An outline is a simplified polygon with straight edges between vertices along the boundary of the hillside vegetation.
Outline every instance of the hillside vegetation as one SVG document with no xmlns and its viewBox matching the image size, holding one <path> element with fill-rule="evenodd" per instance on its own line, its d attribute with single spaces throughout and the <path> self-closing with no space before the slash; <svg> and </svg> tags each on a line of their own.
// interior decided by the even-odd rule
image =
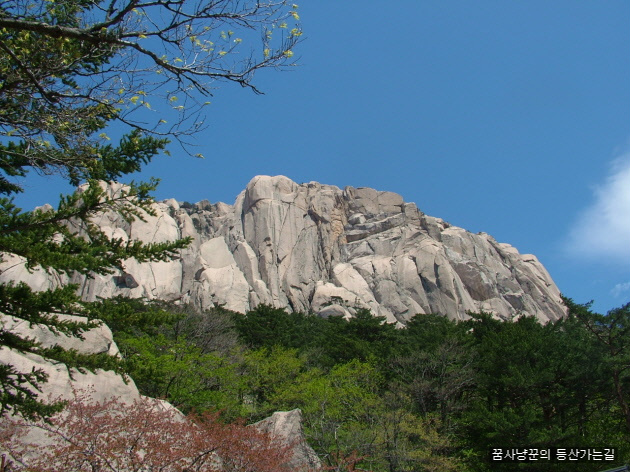
<svg viewBox="0 0 630 472">
<path fill-rule="evenodd" d="M 218 308 L 201 314 L 191 309 L 162 305 L 143 306 L 136 301 L 120 299 L 105 303 L 102 316 L 112 328 L 125 360 L 125 366 L 143 394 L 165 399 L 184 411 L 220 411 L 225 421 L 241 417 L 256 421 L 278 410 L 300 408 L 305 416 L 307 438 L 331 470 L 345 470 L 354 463 L 358 470 L 390 471 L 603 470 L 630 460 L 630 368 L 630 303 L 602 317 L 567 299 L 570 313 L 566 319 L 543 325 L 528 316 L 504 322 L 484 313 L 472 314 L 468 321 L 456 323 L 438 315 L 417 315 L 401 330 L 364 310 L 348 321 L 339 317 L 322 318 L 261 305 L 244 316 Z M 616 448 L 615 462 L 491 462 L 493 448 L 590 448 Z"/>
</svg>

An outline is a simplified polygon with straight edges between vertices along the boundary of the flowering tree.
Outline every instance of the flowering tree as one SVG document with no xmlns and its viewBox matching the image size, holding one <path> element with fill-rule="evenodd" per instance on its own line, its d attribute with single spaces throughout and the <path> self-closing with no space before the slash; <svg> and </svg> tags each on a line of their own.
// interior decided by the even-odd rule
<svg viewBox="0 0 630 472">
<path fill-rule="evenodd" d="M 153 399 L 142 398 L 129 405 L 115 398 L 101 402 L 92 402 L 86 394 L 79 394 L 75 400 L 69 402 L 65 410 L 48 421 L 29 422 L 24 420 L 14 421 L 5 418 L 0 439 L 0 447 L 11 455 L 13 463 L 5 468 L 12 471 L 63 472 L 61 471 L 90 472 L 104 471 L 115 472 L 280 472 L 288 469 L 285 464 L 289 458 L 290 446 L 275 444 L 269 435 L 242 423 L 226 424 L 219 422 L 215 414 L 187 418 L 173 408 Z"/>
</svg>

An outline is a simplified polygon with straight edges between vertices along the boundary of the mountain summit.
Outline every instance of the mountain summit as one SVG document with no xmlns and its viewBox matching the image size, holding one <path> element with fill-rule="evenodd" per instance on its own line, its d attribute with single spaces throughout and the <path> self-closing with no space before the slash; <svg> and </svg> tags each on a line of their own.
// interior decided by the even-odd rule
<svg viewBox="0 0 630 472">
<path fill-rule="evenodd" d="M 140 264 L 130 260 L 118 275 L 72 279 L 80 284 L 82 296 L 87 300 L 118 295 L 188 301 L 202 308 L 220 305 L 242 313 L 261 303 L 326 316 L 351 316 L 359 308 L 367 308 L 391 322 L 405 322 L 415 314 L 438 313 L 454 319 L 465 319 L 467 311 L 486 311 L 505 319 L 522 314 L 532 315 L 543 321 L 559 319 L 565 313 L 558 288 L 534 255 L 522 255 L 511 245 L 497 242 L 486 233 L 474 234 L 422 213 L 414 203 L 406 203 L 398 194 L 369 188 L 337 187 L 314 182 L 298 184 L 283 176 L 257 176 L 252 179 L 233 205 L 203 201 L 195 204 L 179 203 L 172 199 L 155 204 L 155 214 L 129 224 L 114 214 L 104 213 L 96 223 L 113 237 L 158 242 L 191 236 L 194 242 L 175 261 Z M 24 280 L 36 288 L 44 289 L 67 281 L 41 271 L 29 275 L 17 259 L 4 258 L 0 280 Z M 114 194 L 120 191 L 122 185 L 113 183 L 107 189 Z"/>
</svg>

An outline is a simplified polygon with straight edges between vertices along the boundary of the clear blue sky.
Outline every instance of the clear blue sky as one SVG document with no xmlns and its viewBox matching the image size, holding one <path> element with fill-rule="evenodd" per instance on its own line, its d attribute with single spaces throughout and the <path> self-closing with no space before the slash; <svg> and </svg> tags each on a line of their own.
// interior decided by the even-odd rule
<svg viewBox="0 0 630 472">
<path fill-rule="evenodd" d="M 255 174 L 285 175 L 298 182 L 316 181 L 339 186 L 366 186 L 398 193 L 427 213 L 474 232 L 483 231 L 541 259 L 563 293 L 581 303 L 595 298 L 595 308 L 602 313 L 630 300 L 630 2 L 624 0 L 587 1 L 583 0 L 369 1 L 298 0 L 306 39 L 296 51 L 302 65 L 288 72 L 262 71 L 256 83 L 266 94 L 260 97 L 236 86 L 220 85 L 208 111 L 207 129 L 195 139 L 206 159 L 198 160 L 172 149 L 173 157 L 160 157 L 142 174 L 163 179 L 156 197 L 196 202 L 202 199 L 231 203 Z M 32 179 L 28 195 L 17 201 L 27 208 L 51 200 L 64 189 L 53 180 Z"/>
</svg>

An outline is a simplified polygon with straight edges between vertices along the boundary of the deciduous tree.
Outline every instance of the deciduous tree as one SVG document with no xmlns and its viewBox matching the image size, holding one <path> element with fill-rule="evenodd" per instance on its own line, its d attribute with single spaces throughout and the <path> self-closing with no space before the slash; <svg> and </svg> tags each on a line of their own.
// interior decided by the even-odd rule
<svg viewBox="0 0 630 472">
<path fill-rule="evenodd" d="M 102 402 L 94 402 L 86 392 L 79 392 L 76 398 L 69 403 L 65 411 L 47 421 L 34 422 L 3 420 L 2 448 L 10 453 L 14 462 L 11 471 L 25 471 L 54 472 L 71 470 L 77 472 L 88 471 L 93 472 L 105 470 L 112 472 L 144 471 L 179 472 L 183 471 L 198 472 L 279 472 L 287 469 L 285 465 L 289 457 L 289 446 L 274 443 L 269 435 L 241 423 L 223 424 L 211 413 L 198 418 L 191 417 L 185 418 L 177 411 L 153 399 L 142 398 L 129 405 L 115 398 Z M 29 441 L 29 433 L 44 436 L 33 443 Z"/>
<path fill-rule="evenodd" d="M 140 262 L 169 259 L 190 241 L 184 240 L 156 245 L 110 238 L 91 219 L 100 212 L 113 211 L 130 221 L 153 211 L 150 193 L 157 183 L 130 184 L 113 192 L 98 181 L 117 180 L 140 169 L 167 146 L 169 138 L 183 139 L 201 129 L 206 98 L 220 81 L 233 82 L 259 93 L 253 81 L 254 73 L 263 68 L 280 68 L 293 64 L 295 47 L 301 36 L 297 6 L 284 1 L 196 0 L 0 0 L 0 258 L 15 257 L 29 269 L 39 267 L 60 274 L 105 274 L 120 269 L 125 259 L 134 258 Z M 63 313 L 90 315 L 90 311 L 83 308 L 72 286 L 35 294 L 25 285 L 6 284 L 0 287 L 0 308 L 5 314 L 76 336 L 94 324 L 62 321 L 57 315 Z M 52 411 L 37 399 L 37 392 L 46 377 L 42 371 L 20 372 L 10 365 L 0 365 L 0 414 L 10 411 L 28 415 L 49 415 Z M 86 182 L 79 192 L 61 199 L 57 206 L 26 212 L 15 206 L 11 197 L 24 190 L 22 178 L 32 171 L 59 174 L 75 185 Z M 0 329 L 0 348 L 46 355 L 35 342 Z M 113 144 L 107 133 L 110 124 L 121 123 L 119 144 Z M 70 357 L 58 349 L 58 360 Z"/>
<path fill-rule="evenodd" d="M 294 63 L 294 48 L 301 36 L 297 6 L 281 0 L 246 1 L 226 0 L 46 0 L 5 0 L 0 3 L 0 134 L 13 138 L 3 146 L 12 166 L 19 169 L 24 165 L 67 171 L 74 179 L 89 173 L 99 173 L 102 179 L 114 168 L 123 169 L 128 163 L 124 159 L 133 155 L 112 154 L 108 146 L 97 145 L 93 137 L 109 120 L 117 120 L 138 129 L 166 136 L 180 136 L 194 133 L 202 125 L 203 117 L 200 112 L 219 81 L 229 81 L 259 92 L 253 81 L 255 72 L 264 68 L 281 68 Z M 174 116 L 174 123 L 165 123 L 165 115 Z M 175 110 L 175 115 L 164 112 L 171 109 Z"/>
</svg>

